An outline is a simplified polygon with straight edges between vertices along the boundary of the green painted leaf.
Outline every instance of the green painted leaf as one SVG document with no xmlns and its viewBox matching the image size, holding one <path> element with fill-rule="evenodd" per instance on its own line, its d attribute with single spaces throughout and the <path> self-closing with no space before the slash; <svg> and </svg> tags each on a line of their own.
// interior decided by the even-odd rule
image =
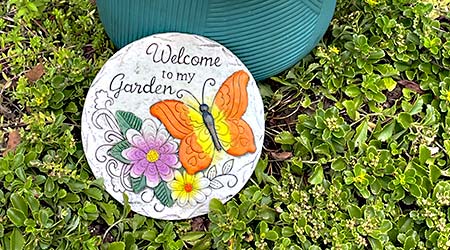
<svg viewBox="0 0 450 250">
<path fill-rule="evenodd" d="M 126 136 L 126 132 L 130 129 L 134 129 L 138 131 L 140 131 L 142 127 L 142 120 L 132 113 L 130 112 L 121 111 L 117 111 L 116 114 L 116 119 L 123 135 Z"/>
<path fill-rule="evenodd" d="M 137 193 L 141 192 L 145 188 L 147 184 L 146 181 L 146 177 L 143 175 L 137 178 L 130 177 L 133 190 L 133 192 Z"/>
<path fill-rule="evenodd" d="M 127 140 L 123 140 L 125 141 L 122 141 L 113 146 L 107 153 L 109 156 L 113 157 L 119 161 L 126 164 L 130 164 L 130 161 L 122 156 L 122 151 L 131 147 L 131 145 Z"/>
<path fill-rule="evenodd" d="M 174 204 L 173 197 L 172 199 L 171 191 L 168 187 L 166 182 L 162 181 L 155 187 L 154 192 L 155 190 L 155 195 L 160 202 L 164 205 L 168 207 L 172 207 Z"/>
<path fill-rule="evenodd" d="M 359 147 L 363 144 L 364 144 L 367 138 L 368 130 L 368 120 L 366 119 L 357 127 L 355 137 L 354 136 L 355 147 Z"/>
<path fill-rule="evenodd" d="M 19 226 L 23 226 L 26 219 L 26 218 L 23 212 L 20 210 L 16 208 L 9 208 L 7 211 L 7 217 L 15 224 L 13 225 Z"/>
<path fill-rule="evenodd" d="M 24 249 L 25 244 L 25 240 L 21 232 L 16 228 L 14 228 L 13 231 L 10 236 L 10 249 L 13 250 L 20 250 Z"/>
<path fill-rule="evenodd" d="M 315 185 L 319 184 L 323 182 L 324 175 L 323 171 L 323 167 L 320 165 L 319 165 L 315 167 L 313 174 L 309 177 L 308 181 L 312 184 Z"/>
</svg>

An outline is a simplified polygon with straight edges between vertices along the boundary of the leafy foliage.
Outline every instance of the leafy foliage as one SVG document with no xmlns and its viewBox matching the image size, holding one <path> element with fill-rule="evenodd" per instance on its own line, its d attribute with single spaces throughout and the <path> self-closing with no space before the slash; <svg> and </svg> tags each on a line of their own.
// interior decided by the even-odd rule
<svg viewBox="0 0 450 250">
<path fill-rule="evenodd" d="M 84 157 L 79 136 L 81 112 L 86 93 L 97 72 L 114 51 L 103 30 L 92 3 L 86 0 L 63 1 L 49 0 L 7 0 L 0 8 L 0 45 L 2 78 L 0 85 L 2 93 L 0 114 L 1 136 L 14 130 L 20 130 L 22 143 L 14 150 L 9 150 L 0 161 L 0 248 L 5 249 L 208 249 L 212 248 L 223 249 L 446 249 L 450 247 L 450 174 L 449 170 L 450 134 L 450 43 L 448 1 L 379 0 L 353 1 L 339 1 L 329 32 L 315 50 L 298 64 L 283 74 L 259 84 L 267 107 L 267 151 L 258 164 L 252 181 L 234 198 L 225 205 L 216 200 L 211 201 L 209 216 L 181 222 L 158 221 L 132 213 L 128 204 L 120 205 L 106 193 L 100 180 L 95 180 Z M 131 117 L 118 113 L 123 119 L 123 130 L 140 124 Z M 8 118 L 3 109 L 10 109 L 18 119 Z M 139 189 L 143 183 L 136 179 L 135 188 Z M 114 154 L 121 151 L 120 146 L 109 153 Z"/>
</svg>

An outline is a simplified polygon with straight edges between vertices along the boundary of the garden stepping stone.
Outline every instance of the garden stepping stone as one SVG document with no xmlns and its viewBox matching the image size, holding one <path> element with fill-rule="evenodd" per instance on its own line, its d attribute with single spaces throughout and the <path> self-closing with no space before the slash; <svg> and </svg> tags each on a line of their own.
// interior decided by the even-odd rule
<svg viewBox="0 0 450 250">
<path fill-rule="evenodd" d="M 165 33 L 150 36 L 131 43 L 113 55 L 98 73 L 87 95 L 82 118 L 82 137 L 84 150 L 89 164 L 96 178 L 103 178 L 105 188 L 114 198 L 123 203 L 126 193 L 132 210 L 140 214 L 157 219 L 174 220 L 187 219 L 208 213 L 210 200 L 216 198 L 225 203 L 241 190 L 253 173 L 262 150 L 264 131 L 264 114 L 263 103 L 256 83 L 250 72 L 240 60 L 226 48 L 216 42 L 200 36 L 177 33 Z"/>
</svg>

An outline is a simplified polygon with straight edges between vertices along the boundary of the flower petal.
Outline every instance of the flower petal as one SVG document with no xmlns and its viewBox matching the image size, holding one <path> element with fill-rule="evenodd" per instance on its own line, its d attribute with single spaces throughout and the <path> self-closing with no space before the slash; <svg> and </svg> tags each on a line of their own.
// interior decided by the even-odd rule
<svg viewBox="0 0 450 250">
<path fill-rule="evenodd" d="M 146 153 L 139 148 L 135 147 L 131 147 L 122 151 L 122 156 L 131 161 L 138 161 L 143 159 L 146 158 Z"/>
<path fill-rule="evenodd" d="M 198 191 L 193 194 L 193 198 L 199 203 L 201 203 L 205 201 L 206 201 L 207 197 L 202 191 Z"/>
<path fill-rule="evenodd" d="M 169 139 L 170 140 L 164 141 L 166 142 L 162 145 L 161 146 L 159 150 L 162 154 L 174 154 L 176 153 L 178 148 L 178 144 L 174 141 Z"/>
<path fill-rule="evenodd" d="M 178 203 L 180 207 L 184 207 L 188 202 L 188 194 L 185 192 L 180 192 L 180 196 L 178 196 Z"/>
<path fill-rule="evenodd" d="M 210 180 L 206 178 L 202 178 L 198 181 L 198 185 L 199 189 L 203 189 L 209 186 L 210 184 Z"/>
<path fill-rule="evenodd" d="M 148 163 L 148 166 L 145 171 L 144 174 L 147 178 L 147 186 L 151 187 L 155 187 L 159 184 L 160 180 L 160 177 L 157 169 L 155 164 L 153 163 Z"/>
<path fill-rule="evenodd" d="M 142 160 L 136 161 L 132 166 L 131 170 L 131 174 L 137 177 L 142 175 L 146 170 L 148 168 L 149 162 L 147 160 L 143 159 Z"/>
<path fill-rule="evenodd" d="M 138 148 L 146 152 L 148 151 L 148 147 L 146 142 L 143 136 L 137 131 L 133 129 L 129 129 L 126 134 L 126 137 L 127 139 L 133 146 Z"/>
<path fill-rule="evenodd" d="M 159 161 L 163 162 L 164 163 L 170 167 L 175 166 L 178 162 L 178 157 L 174 154 L 165 154 L 161 153 L 160 156 Z"/>
<path fill-rule="evenodd" d="M 159 173 L 162 179 L 167 182 L 173 180 L 174 177 L 173 170 L 168 166 L 164 163 L 160 161 L 158 161 L 155 163 Z"/>
<path fill-rule="evenodd" d="M 154 121 L 150 119 L 147 119 L 143 122 L 141 131 L 143 136 L 147 142 L 155 140 L 158 128 L 158 127 Z"/>
<path fill-rule="evenodd" d="M 193 194 L 192 195 L 192 191 L 189 196 L 188 201 L 191 206 L 195 206 L 197 203 L 197 202 Z"/>
</svg>

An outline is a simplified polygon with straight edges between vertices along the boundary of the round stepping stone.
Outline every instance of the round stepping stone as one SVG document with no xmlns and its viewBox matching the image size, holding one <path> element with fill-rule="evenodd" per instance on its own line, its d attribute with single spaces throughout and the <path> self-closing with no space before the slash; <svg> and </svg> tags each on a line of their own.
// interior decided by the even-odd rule
<svg viewBox="0 0 450 250">
<path fill-rule="evenodd" d="M 82 118 L 82 137 L 84 150 L 89 164 L 96 178 L 103 178 L 105 189 L 122 204 L 126 193 L 132 210 L 140 214 L 158 219 L 173 220 L 187 219 L 208 213 L 210 200 L 216 198 L 225 203 L 242 189 L 254 171 L 262 149 L 264 133 L 264 108 L 258 88 L 252 75 L 242 62 L 226 48 L 216 42 L 200 36 L 175 33 L 164 33 L 150 36 L 134 42 L 121 49 L 108 60 L 96 77 L 87 95 Z"/>
</svg>

